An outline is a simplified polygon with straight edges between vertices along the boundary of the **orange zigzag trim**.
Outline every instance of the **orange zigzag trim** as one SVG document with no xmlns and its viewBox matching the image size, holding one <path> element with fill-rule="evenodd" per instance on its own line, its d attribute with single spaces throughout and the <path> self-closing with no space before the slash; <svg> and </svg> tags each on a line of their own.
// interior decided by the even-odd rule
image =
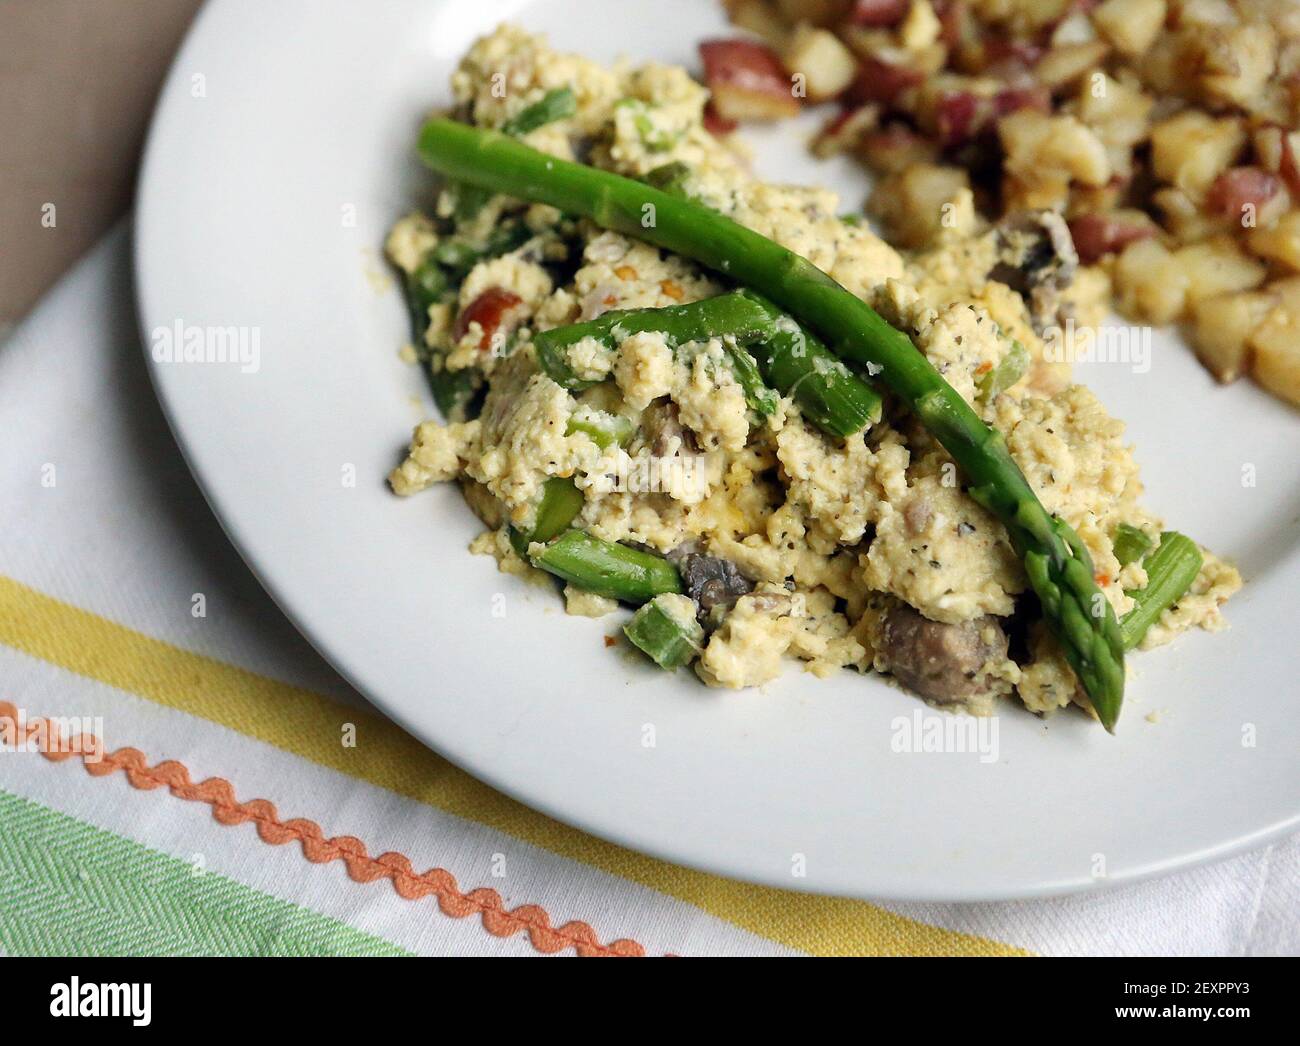
<svg viewBox="0 0 1300 1046">
<path fill-rule="evenodd" d="M 225 778 L 213 777 L 194 785 L 185 765 L 168 759 L 150 768 L 143 752 L 127 747 L 105 755 L 100 737 L 81 734 L 62 741 L 57 723 L 40 719 L 26 721 L 20 738 L 18 734 L 18 711 L 12 703 L 0 701 L 0 738 L 14 748 L 34 736 L 43 742 L 42 756 L 56 763 L 78 755 L 89 775 L 102 778 L 122 769 L 132 787 L 146 791 L 165 786 L 177 798 L 209 804 L 216 820 L 228 827 L 253 821 L 261 840 L 274 846 L 297 840 L 306 859 L 317 864 L 343 860 L 350 878 L 362 884 L 389 878 L 399 896 L 412 902 L 434 894 L 443 914 L 457 919 L 478 913 L 487 932 L 505 938 L 525 930 L 535 950 L 550 955 L 571 947 L 581 956 L 644 956 L 644 946 L 629 938 L 602 945 L 588 923 L 573 920 L 556 929 L 543 907 L 529 904 L 507 911 L 498 892 L 487 887 L 461 892 L 453 875 L 438 867 L 417 875 L 407 857 L 393 851 L 371 858 L 362 840 L 349 836 L 326 838 L 317 823 L 300 817 L 281 822 L 273 802 L 261 799 L 238 803 L 233 787 Z"/>
</svg>

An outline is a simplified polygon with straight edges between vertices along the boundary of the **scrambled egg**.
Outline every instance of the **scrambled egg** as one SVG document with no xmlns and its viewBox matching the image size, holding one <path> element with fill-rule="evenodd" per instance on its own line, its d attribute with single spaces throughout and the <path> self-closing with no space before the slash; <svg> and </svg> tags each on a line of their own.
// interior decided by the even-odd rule
<svg viewBox="0 0 1300 1046">
<path fill-rule="evenodd" d="M 533 572 L 509 541 L 508 527 L 530 528 L 547 479 L 571 477 L 584 498 L 576 525 L 605 540 L 633 543 L 665 554 L 687 547 L 732 564 L 750 585 L 712 626 L 694 669 L 709 686 L 737 688 L 764 684 L 795 660 L 821 678 L 846 668 L 892 672 L 933 701 L 981 715 L 1012 693 L 1036 713 L 1085 702 L 1070 669 L 1046 631 L 1036 625 L 1012 654 L 1004 631 L 1029 585 L 1002 525 L 964 493 L 953 461 L 919 424 L 887 401 L 885 418 L 863 433 L 835 441 L 806 421 L 789 398 L 766 420 L 751 412 L 717 341 L 671 348 L 658 333 L 632 335 L 613 353 L 588 339 L 568 349 L 568 364 L 594 387 L 570 393 L 540 370 L 532 343 L 533 333 L 597 317 L 610 310 L 677 305 L 722 293 L 725 284 L 690 261 L 543 207 L 497 197 L 473 220 L 490 226 L 521 214 L 531 237 L 525 245 L 472 265 L 454 302 L 431 305 L 424 351 L 449 370 L 475 368 L 487 390 L 476 419 L 422 423 L 389 482 L 399 495 L 456 478 L 489 530 L 472 546 L 514 573 Z M 995 279 L 1000 233 L 973 222 L 926 253 L 903 255 L 863 226 L 842 219 L 832 192 L 764 183 L 702 123 L 707 93 L 682 70 L 656 65 L 610 68 L 550 50 L 541 39 L 506 25 L 473 46 L 452 79 L 457 111 L 477 124 L 497 128 L 555 88 L 569 86 L 577 98 L 576 113 L 533 130 L 523 140 L 539 150 L 639 178 L 675 162 L 690 169 L 690 195 L 806 257 L 906 332 L 956 390 L 1001 433 L 1043 504 L 1076 529 L 1094 557 L 1098 583 L 1119 615 L 1132 605 L 1125 591 L 1146 583 L 1140 564 L 1119 565 L 1110 538 L 1121 521 L 1158 536 L 1161 523 L 1138 502 L 1143 489 L 1122 427 L 1085 387 L 1069 384 L 1068 365 L 1047 362 L 1028 298 Z M 1235 569 L 1208 553 L 1194 589 L 1149 632 L 1144 645 L 1157 645 L 1194 626 L 1222 628 L 1221 605 L 1241 583 Z M 512 328 L 505 351 L 488 350 L 484 321 L 453 324 L 485 291 L 510 291 Z M 391 262 L 410 274 L 439 237 L 427 216 L 399 220 L 387 243 Z M 1010 337 L 1026 346 L 1032 365 L 1019 381 L 991 398 L 980 398 L 980 379 L 1005 356 Z M 1095 319 L 1108 287 L 1085 277 L 1059 289 L 1060 305 L 1082 320 Z M 613 601 L 567 587 L 568 612 L 598 616 L 617 609 Z M 631 438 L 602 445 L 579 419 L 621 420 Z M 631 482 L 646 459 L 665 464 L 651 482 Z M 908 662 L 899 643 L 939 653 Z M 952 666 L 961 674 L 928 691 Z"/>
</svg>

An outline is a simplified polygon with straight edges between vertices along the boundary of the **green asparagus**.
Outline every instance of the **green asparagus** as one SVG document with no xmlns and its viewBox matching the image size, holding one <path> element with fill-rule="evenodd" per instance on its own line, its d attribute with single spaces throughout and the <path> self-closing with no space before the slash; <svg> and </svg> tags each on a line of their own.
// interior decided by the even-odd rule
<svg viewBox="0 0 1300 1046">
<path fill-rule="evenodd" d="M 1113 552 L 1122 567 L 1143 558 L 1154 547 L 1151 539 L 1141 530 L 1129 524 L 1121 523 L 1117 528 L 1113 543 Z"/>
<path fill-rule="evenodd" d="M 694 613 L 694 604 L 687 600 L 688 611 L 674 613 L 673 600 L 681 601 L 684 597 L 661 594 L 639 608 L 624 629 L 624 633 L 631 642 L 663 669 L 673 670 L 688 662 L 698 654 L 704 644 L 705 634 Z"/>
<path fill-rule="evenodd" d="M 1000 362 L 983 375 L 978 383 L 979 397 L 983 402 L 991 401 L 1004 391 L 1017 383 L 1028 371 L 1031 361 L 1028 351 L 1022 343 L 1013 339 L 1007 352 Z"/>
<path fill-rule="evenodd" d="M 461 184 L 455 186 L 452 194 L 453 198 L 452 211 L 457 226 L 467 224 L 476 218 L 494 194 L 490 191 L 474 185 Z"/>
<path fill-rule="evenodd" d="M 810 332 L 806 331 L 772 304 L 751 291 L 741 291 L 763 306 L 773 320 L 771 332 L 751 346 L 765 380 L 782 394 L 793 397 L 804 416 L 828 434 L 841 438 L 857 433 L 879 419 L 882 406 L 880 394 L 853 373 Z"/>
<path fill-rule="evenodd" d="M 988 427 L 913 344 L 911 339 L 803 257 L 709 209 L 618 175 L 544 155 L 506 136 L 437 117 L 424 125 L 417 148 L 425 163 L 444 176 L 590 218 L 599 225 L 681 254 L 761 293 L 820 334 L 837 353 L 879 377 L 914 412 L 964 471 L 970 495 L 1003 522 L 1043 609 L 1044 618 L 1082 684 L 1103 726 L 1112 731 L 1121 710 L 1125 677 L 1124 644 L 1116 617 L 1097 585 L 1087 549 L 1068 525 L 1046 512 L 1011 455 L 1001 434 Z"/>
<path fill-rule="evenodd" d="M 443 238 L 433 250 L 433 259 L 444 268 L 453 282 L 459 284 L 476 264 L 484 260 L 501 256 L 521 247 L 534 235 L 523 221 L 515 219 L 503 223 L 495 228 L 484 243 L 477 243 L 467 236 L 460 233 Z"/>
<path fill-rule="evenodd" d="M 641 604 L 662 593 L 681 593 L 681 581 L 676 569 L 668 560 L 651 553 L 599 539 L 579 530 L 569 530 L 532 556 L 533 564 L 588 592 L 632 604 Z"/>
<path fill-rule="evenodd" d="M 543 126 L 574 115 L 577 109 L 576 98 L 571 88 L 563 87 L 549 91 L 538 101 L 528 106 L 502 125 L 502 132 L 508 135 L 519 136 L 525 135 Z"/>
<path fill-rule="evenodd" d="M 1162 534 L 1159 546 L 1143 561 L 1149 580 L 1144 588 L 1126 592 L 1137 603 L 1123 618 L 1120 626 L 1126 650 L 1136 648 L 1164 611 L 1177 603 L 1189 589 L 1199 574 L 1203 563 L 1203 556 L 1194 541 L 1178 532 L 1167 532 Z"/>
<path fill-rule="evenodd" d="M 532 542 L 549 542 L 568 528 L 584 506 L 584 496 L 571 478 L 553 477 L 545 482 L 541 499 L 536 510 L 534 525 L 530 531 L 524 532 L 513 526 L 509 528 L 509 536 L 512 546 L 521 558 L 527 559 L 527 549 Z"/>
<path fill-rule="evenodd" d="M 879 395 L 835 357 L 819 340 L 754 292 L 740 290 L 680 306 L 610 312 L 594 320 L 536 334 L 534 342 L 542 368 L 558 383 L 577 392 L 597 382 L 580 378 L 569 365 L 568 348 L 589 337 L 613 352 L 624 337 L 647 330 L 663 333 L 670 347 L 714 337 L 729 336 L 726 347 L 735 376 L 745 390 L 748 404 L 765 417 L 776 410 L 776 398 L 769 385 L 783 395 L 793 396 L 808 419 L 832 435 L 842 438 L 861 430 L 879 418 L 881 403 Z"/>
<path fill-rule="evenodd" d="M 581 391 L 599 382 L 578 377 L 569 363 L 568 349 L 589 337 L 612 353 L 625 338 L 637 333 L 654 332 L 663 334 L 670 349 L 692 342 L 700 342 L 729 335 L 739 343 L 745 343 L 764 334 L 770 327 L 769 317 L 756 301 L 738 294 L 724 294 L 698 302 L 655 309 L 619 310 L 607 312 L 595 319 L 538 333 L 533 338 L 540 365 L 553 380 L 572 391 Z"/>
<path fill-rule="evenodd" d="M 429 307 L 445 300 L 452 289 L 448 275 L 431 252 L 412 273 L 408 274 L 405 282 L 412 329 L 412 338 L 416 345 L 425 348 L 425 333 L 429 324 Z M 439 357 L 428 359 L 426 370 L 436 405 L 443 416 L 450 420 L 464 420 L 469 406 L 480 386 L 480 377 L 477 371 L 468 369 L 456 371 L 445 370 Z"/>
<path fill-rule="evenodd" d="M 636 430 L 635 424 L 625 416 L 599 411 L 588 411 L 571 416 L 566 426 L 566 435 L 581 433 L 586 435 L 602 450 L 614 445 L 624 446 L 630 441 Z"/>
<path fill-rule="evenodd" d="M 692 172 L 687 165 L 679 161 L 675 161 L 650 170 L 644 177 L 645 182 L 653 187 L 671 195 L 685 198 L 689 196 L 686 186 Z"/>
</svg>

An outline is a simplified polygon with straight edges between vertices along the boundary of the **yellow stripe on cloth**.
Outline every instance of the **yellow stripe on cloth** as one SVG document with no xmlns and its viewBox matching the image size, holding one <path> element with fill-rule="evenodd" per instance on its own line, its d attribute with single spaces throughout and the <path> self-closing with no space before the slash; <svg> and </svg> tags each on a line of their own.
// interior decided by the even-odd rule
<svg viewBox="0 0 1300 1046">
<path fill-rule="evenodd" d="M 924 924 L 864 902 L 814 896 L 772 888 L 747 885 L 666 863 L 602 841 L 538 813 L 492 789 L 451 765 L 377 713 L 343 705 L 317 694 L 163 642 L 0 576 L 0 643 L 86 677 L 229 728 L 338 771 L 687 902 L 715 916 L 785 946 L 815 954 L 919 954 L 1004 955 L 1025 953 L 997 942 Z M 339 743 L 342 723 L 355 722 L 367 743 L 351 749 Z"/>
</svg>

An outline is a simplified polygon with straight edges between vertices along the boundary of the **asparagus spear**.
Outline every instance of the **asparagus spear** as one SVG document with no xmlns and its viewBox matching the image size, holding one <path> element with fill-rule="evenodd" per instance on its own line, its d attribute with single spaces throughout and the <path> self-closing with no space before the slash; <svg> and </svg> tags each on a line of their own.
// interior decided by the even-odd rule
<svg viewBox="0 0 1300 1046">
<path fill-rule="evenodd" d="M 573 370 L 568 359 L 568 349 L 590 337 L 612 352 L 622 340 L 634 334 L 646 332 L 662 333 L 671 349 L 692 342 L 701 342 L 730 335 L 742 344 L 762 335 L 770 329 L 769 315 L 754 300 L 738 294 L 724 294 L 698 302 L 655 309 L 619 310 L 608 312 L 593 320 L 541 332 L 534 336 L 534 345 L 540 365 L 555 382 L 573 391 L 581 391 L 599 382 L 580 378 Z"/>
<path fill-rule="evenodd" d="M 743 390 L 746 402 L 749 408 L 765 418 L 774 415 L 779 405 L 779 396 L 766 385 L 753 355 L 743 346 L 724 342 L 724 351 L 728 358 L 733 375 Z"/>
<path fill-rule="evenodd" d="M 411 319 L 413 341 L 423 347 L 429 320 L 428 308 L 444 299 L 452 287 L 447 275 L 432 251 L 406 279 L 406 290 Z M 463 420 L 480 384 L 477 371 L 470 369 L 450 371 L 441 365 L 441 360 L 435 358 L 428 361 L 426 371 L 436 405 L 444 417 L 454 421 Z"/>
<path fill-rule="evenodd" d="M 970 495 L 1003 522 L 1043 608 L 1044 618 L 1079 678 L 1103 726 L 1112 731 L 1119 715 L 1124 689 L 1124 645 L 1116 617 L 1094 581 L 1092 559 L 1072 528 L 1047 513 L 1007 449 L 1003 436 L 987 426 L 902 332 L 804 258 L 712 210 L 617 175 L 544 155 L 499 133 L 477 129 L 442 117 L 426 122 L 417 149 L 426 164 L 443 175 L 520 198 L 542 202 L 692 259 L 760 292 L 819 332 L 840 356 L 872 370 L 909 406 L 964 471 Z"/>
<path fill-rule="evenodd" d="M 768 417 L 777 407 L 768 385 L 794 398 L 806 416 L 825 431 L 841 438 L 861 430 L 879 418 L 881 403 L 879 395 L 855 375 L 818 340 L 770 302 L 750 291 L 740 290 L 680 306 L 610 312 L 594 320 L 536 334 L 534 343 L 541 366 L 554 381 L 576 391 L 597 383 L 579 378 L 569 365 L 567 351 L 588 336 L 612 351 L 625 336 L 647 330 L 663 333 L 670 346 L 730 335 L 736 344 L 727 346 L 733 369 L 751 408 Z"/>
<path fill-rule="evenodd" d="M 1159 546 L 1144 562 L 1149 581 L 1143 589 L 1126 592 L 1137 603 L 1123 618 L 1120 627 L 1126 649 L 1133 649 L 1141 642 L 1149 629 L 1166 609 L 1174 605 L 1189 589 L 1202 569 L 1203 557 L 1198 547 L 1192 540 L 1178 532 L 1167 532 L 1162 534 Z"/>
<path fill-rule="evenodd" d="M 704 643 L 704 630 L 696 618 L 695 604 L 686 596 L 663 593 L 638 609 L 624 629 L 627 638 L 663 669 L 672 670 L 685 664 L 698 654 Z M 674 606 L 676 602 L 685 606 Z"/>
<path fill-rule="evenodd" d="M 783 394 L 794 398 L 804 416 L 828 434 L 841 438 L 857 433 L 880 418 L 882 400 L 878 393 L 854 374 L 811 333 L 802 328 L 768 301 L 751 291 L 740 291 L 761 304 L 773 319 L 771 332 L 752 346 L 764 379 Z"/>
<path fill-rule="evenodd" d="M 579 530 L 569 530 L 531 557 L 535 565 L 589 592 L 632 604 L 641 604 L 662 593 L 681 593 L 681 579 L 675 567 L 662 557 L 623 545 L 604 541 Z"/>
</svg>

